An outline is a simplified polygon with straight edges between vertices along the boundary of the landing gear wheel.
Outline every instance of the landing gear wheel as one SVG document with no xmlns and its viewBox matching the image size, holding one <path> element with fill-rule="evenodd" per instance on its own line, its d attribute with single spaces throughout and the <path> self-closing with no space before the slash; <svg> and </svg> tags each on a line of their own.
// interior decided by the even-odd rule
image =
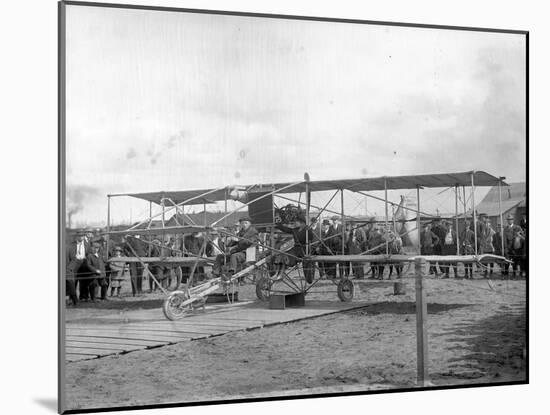
<svg viewBox="0 0 550 415">
<path fill-rule="evenodd" d="M 268 301 L 270 297 L 271 288 L 272 286 L 272 282 L 269 277 L 270 276 L 264 275 L 262 275 L 257 279 L 256 284 L 256 294 L 258 299 L 262 301 Z"/>
<path fill-rule="evenodd" d="M 354 296 L 354 285 L 352 281 L 348 279 L 343 279 L 345 280 L 341 280 L 338 284 L 337 291 L 338 298 L 343 302 L 351 302 Z"/>
<path fill-rule="evenodd" d="M 186 313 L 190 312 L 192 308 L 191 304 L 183 307 L 181 305 L 183 302 L 189 299 L 189 295 L 183 291 L 174 291 L 167 297 L 163 304 L 163 312 L 166 318 L 173 321 L 180 319 L 184 317 Z"/>
</svg>

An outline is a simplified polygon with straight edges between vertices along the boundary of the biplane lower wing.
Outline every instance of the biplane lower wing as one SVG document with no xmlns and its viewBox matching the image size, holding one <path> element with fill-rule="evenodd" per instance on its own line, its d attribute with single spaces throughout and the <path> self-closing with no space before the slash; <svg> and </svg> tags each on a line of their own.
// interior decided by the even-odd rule
<svg viewBox="0 0 550 415">
<path fill-rule="evenodd" d="M 170 265 L 175 266 L 182 265 L 182 266 L 195 264 L 202 265 L 211 264 L 215 262 L 215 257 L 112 257 L 107 260 L 107 262 L 143 263 L 147 264 L 164 265 Z"/>
<path fill-rule="evenodd" d="M 489 254 L 477 255 L 449 255 L 445 256 L 425 255 L 388 255 L 380 254 L 378 255 L 328 255 L 314 256 L 303 258 L 310 261 L 327 262 L 343 262 L 341 263 L 354 262 L 391 263 L 412 262 L 419 258 L 424 258 L 427 262 L 450 263 L 454 263 L 458 262 L 465 263 L 479 263 L 502 262 L 510 262 L 509 260 L 501 256 Z"/>
<path fill-rule="evenodd" d="M 147 235 L 170 234 L 186 234 L 198 232 L 202 232 L 211 231 L 215 229 L 211 227 L 191 225 L 187 225 L 185 226 L 177 226 L 157 228 L 140 229 L 140 228 L 125 230 L 111 231 L 105 232 L 105 234 L 114 235 Z"/>
</svg>

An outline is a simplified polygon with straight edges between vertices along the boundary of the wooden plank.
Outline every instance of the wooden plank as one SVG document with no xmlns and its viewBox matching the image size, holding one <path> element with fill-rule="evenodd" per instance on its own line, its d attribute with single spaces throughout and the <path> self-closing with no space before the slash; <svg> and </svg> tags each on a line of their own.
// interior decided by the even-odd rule
<svg viewBox="0 0 550 415">
<path fill-rule="evenodd" d="M 80 341 L 84 342 L 87 341 L 91 341 L 99 343 L 105 343 L 126 345 L 133 346 L 140 346 L 144 347 L 153 346 L 161 344 L 161 342 L 155 341 L 149 341 L 133 339 L 107 338 L 98 337 L 90 336 L 66 336 L 66 341 Z"/>
<path fill-rule="evenodd" d="M 194 331 L 188 332 L 184 330 L 180 329 L 173 329 L 153 328 L 138 326 L 132 327 L 124 326 L 124 328 L 114 327 L 99 327 L 95 326 L 93 327 L 89 327 L 76 329 L 77 330 L 95 330 L 102 333 L 117 334 L 124 335 L 130 333 L 148 333 L 152 335 L 157 335 L 155 334 L 163 335 L 184 336 L 191 337 L 197 334 L 209 334 L 208 332 L 200 331 Z M 75 329 L 71 329 L 71 331 L 75 330 Z"/>
<path fill-rule="evenodd" d="M 80 341 L 69 341 L 71 342 L 66 342 L 65 347 L 82 348 L 88 347 L 98 349 L 117 350 L 121 351 L 145 349 L 147 346 L 126 345 L 122 344 L 108 343 L 102 342 Z"/>
<path fill-rule="evenodd" d="M 207 327 L 199 325 L 182 325 L 176 328 L 164 327 L 153 327 L 145 325 L 142 325 L 138 328 L 145 329 L 155 331 L 161 331 L 168 330 L 176 332 L 184 333 L 201 334 L 212 334 L 230 330 L 232 331 L 241 329 L 240 327 L 230 326 L 222 326 L 222 325 L 214 327 Z M 134 327 L 137 328 L 138 326 Z"/>
<path fill-rule="evenodd" d="M 183 341 L 191 339 L 193 337 L 175 336 L 167 336 L 155 334 L 139 333 L 128 333 L 123 336 L 113 334 L 97 332 L 82 331 L 73 335 L 77 335 L 88 336 L 93 335 L 94 337 L 107 338 L 116 338 L 126 340 L 137 339 L 142 340 L 155 341 L 160 343 L 158 344 L 167 343 L 174 343 L 179 341 Z"/>
<path fill-rule="evenodd" d="M 92 355 L 97 356 L 120 353 L 120 350 L 112 349 L 103 349 L 85 348 L 81 348 L 65 347 L 66 353 L 79 353 Z"/>
<path fill-rule="evenodd" d="M 66 348 L 68 361 L 73 361 L 127 351 L 141 350 L 151 346 L 157 346 L 224 334 L 233 331 L 287 323 L 298 320 L 364 307 L 367 303 L 363 302 L 350 304 L 332 303 L 325 301 L 311 301 L 304 307 L 275 311 L 255 306 L 249 307 L 239 307 L 225 305 L 209 313 L 197 314 L 174 322 L 157 318 L 158 312 L 142 311 L 137 316 L 140 320 L 132 323 L 123 323 L 110 320 L 105 324 L 98 324 L 96 319 L 93 324 L 78 323 L 80 324 L 69 323 L 66 330 Z M 136 317 L 134 312 L 131 317 Z"/>
<path fill-rule="evenodd" d="M 67 348 L 65 348 L 66 355 L 78 355 L 86 357 L 95 356 L 98 354 L 93 353 L 83 350 L 70 350 Z"/>
<path fill-rule="evenodd" d="M 215 329 L 221 327 L 235 327 L 237 328 L 247 324 L 249 322 L 241 322 L 221 320 L 206 320 L 184 319 L 182 320 L 178 320 L 177 324 L 163 323 L 149 323 L 145 322 L 141 323 L 132 323 L 136 325 L 139 324 L 147 325 L 152 327 L 163 328 L 173 328 L 178 329 L 184 327 L 198 327 L 206 329 Z"/>
</svg>

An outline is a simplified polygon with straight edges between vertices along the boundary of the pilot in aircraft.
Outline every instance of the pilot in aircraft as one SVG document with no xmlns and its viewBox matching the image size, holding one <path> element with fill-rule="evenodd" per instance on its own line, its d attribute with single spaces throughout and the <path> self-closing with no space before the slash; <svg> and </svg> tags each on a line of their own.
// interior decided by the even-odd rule
<svg viewBox="0 0 550 415">
<path fill-rule="evenodd" d="M 216 277 L 221 276 L 221 270 L 225 261 L 229 260 L 229 276 L 236 272 L 237 272 L 241 264 L 243 264 L 246 260 L 246 249 L 255 244 L 258 240 L 258 232 L 256 228 L 252 226 L 250 218 L 246 217 L 239 219 L 241 229 L 236 236 L 236 240 L 228 242 L 225 247 L 225 253 L 216 256 L 215 264 L 213 265 L 212 274 Z M 226 275 L 221 277 L 225 279 L 229 279 Z"/>
</svg>

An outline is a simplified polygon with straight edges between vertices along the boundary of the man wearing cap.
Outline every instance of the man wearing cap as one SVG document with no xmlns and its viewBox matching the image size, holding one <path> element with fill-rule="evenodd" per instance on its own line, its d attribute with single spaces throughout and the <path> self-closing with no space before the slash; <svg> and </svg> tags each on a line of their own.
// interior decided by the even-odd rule
<svg viewBox="0 0 550 415">
<path fill-rule="evenodd" d="M 228 259 L 230 263 L 229 269 L 229 273 L 232 274 L 236 272 L 241 264 L 246 261 L 246 249 L 252 246 L 258 242 L 258 231 L 251 225 L 251 221 L 248 217 L 239 218 L 240 229 L 236 236 L 236 240 L 226 246 L 225 254 L 220 254 L 216 256 L 216 260 L 211 273 L 216 277 L 220 276 L 223 263 Z"/>
<path fill-rule="evenodd" d="M 300 215 L 295 218 L 296 227 L 292 228 L 285 226 L 280 223 L 280 217 L 276 222 L 275 227 L 285 233 L 292 234 L 294 241 L 294 247 L 288 252 L 291 256 L 289 258 L 289 265 L 293 266 L 296 264 L 297 260 L 303 258 L 306 254 L 306 246 L 314 241 L 314 234 L 311 229 L 308 229 L 306 225 L 306 221 L 304 217 Z M 311 284 L 313 281 L 313 274 L 309 267 L 304 267 L 304 273 L 307 282 Z"/>
<path fill-rule="evenodd" d="M 513 248 L 514 237 L 521 231 L 521 227 L 515 224 L 514 223 L 514 216 L 511 214 L 509 214 L 506 219 L 508 224 L 504 228 L 504 256 L 508 258 L 512 254 Z M 504 268 L 502 272 L 503 275 L 508 275 L 508 264 L 504 264 Z"/>
</svg>

